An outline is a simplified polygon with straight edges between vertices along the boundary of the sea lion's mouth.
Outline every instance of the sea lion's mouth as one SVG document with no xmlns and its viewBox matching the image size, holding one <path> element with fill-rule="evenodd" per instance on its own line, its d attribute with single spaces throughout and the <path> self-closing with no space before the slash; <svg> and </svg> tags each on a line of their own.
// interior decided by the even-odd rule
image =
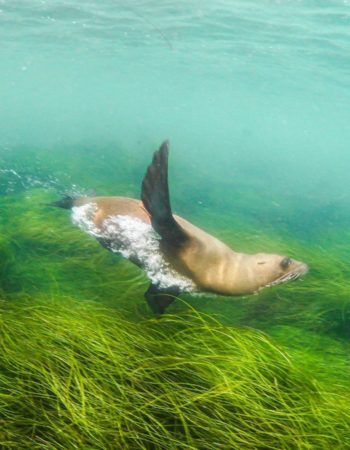
<svg viewBox="0 0 350 450">
<path fill-rule="evenodd" d="M 307 265 L 303 263 L 299 263 L 301 264 L 294 270 L 284 275 L 270 283 L 265 286 L 265 287 L 269 287 L 277 285 L 296 280 L 308 272 L 309 269 Z"/>
</svg>

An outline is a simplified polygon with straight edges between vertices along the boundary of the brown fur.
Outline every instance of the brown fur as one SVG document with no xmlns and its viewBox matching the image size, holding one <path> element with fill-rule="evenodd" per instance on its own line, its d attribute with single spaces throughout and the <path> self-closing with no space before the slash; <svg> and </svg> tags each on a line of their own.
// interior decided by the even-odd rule
<svg viewBox="0 0 350 450">
<path fill-rule="evenodd" d="M 179 216 L 174 215 L 176 222 L 182 227 L 188 238 L 185 244 L 179 247 L 169 245 L 165 242 L 160 246 L 165 258 L 177 272 L 191 279 L 200 291 L 209 291 L 224 295 L 241 295 L 253 293 L 272 284 L 278 284 L 283 281 L 284 276 L 287 282 L 290 276 L 293 280 L 307 271 L 307 266 L 302 262 L 291 260 L 287 267 L 283 267 L 284 256 L 262 253 L 251 255 L 235 252 L 221 241 Z M 90 203 L 96 204 L 97 209 L 93 219 L 95 226 L 103 232 L 104 222 L 109 216 L 124 215 L 139 219 L 146 223 L 151 224 L 150 216 L 145 209 L 143 203 L 139 200 L 123 197 L 83 197 L 75 200 L 73 205 L 78 206 Z"/>
</svg>

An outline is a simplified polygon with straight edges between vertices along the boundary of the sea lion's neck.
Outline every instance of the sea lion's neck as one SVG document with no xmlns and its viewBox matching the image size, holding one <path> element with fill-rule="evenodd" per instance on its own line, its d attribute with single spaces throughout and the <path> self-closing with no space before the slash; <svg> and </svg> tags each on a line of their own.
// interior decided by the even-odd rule
<svg viewBox="0 0 350 450">
<path fill-rule="evenodd" d="M 227 247 L 220 255 L 220 259 L 216 260 L 213 258 L 207 260 L 208 264 L 203 270 L 201 280 L 195 280 L 200 288 L 214 292 L 223 295 L 238 295 L 254 293 L 259 287 L 260 280 L 255 269 L 255 266 L 252 262 L 252 256 L 247 254 L 237 252 Z"/>
<path fill-rule="evenodd" d="M 237 252 L 231 250 L 226 253 L 224 261 L 222 261 L 223 268 L 220 282 L 220 286 L 218 286 L 222 293 L 229 295 L 236 295 L 253 293 L 257 290 L 258 286 L 255 268 L 252 264 L 251 255 Z"/>
<path fill-rule="evenodd" d="M 231 295 L 250 294 L 256 292 L 260 285 L 261 281 L 255 266 L 252 255 L 232 251 L 232 252 L 228 254 L 227 263 L 227 271 L 226 286 Z"/>
</svg>

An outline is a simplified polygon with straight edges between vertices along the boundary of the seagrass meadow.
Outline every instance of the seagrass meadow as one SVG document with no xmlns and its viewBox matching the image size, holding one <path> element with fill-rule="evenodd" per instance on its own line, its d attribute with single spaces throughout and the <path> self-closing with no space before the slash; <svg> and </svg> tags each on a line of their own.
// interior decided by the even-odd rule
<svg viewBox="0 0 350 450">
<path fill-rule="evenodd" d="M 237 212 L 229 233 L 224 221 L 218 228 L 210 211 L 196 217 L 221 238 L 248 251 L 263 247 L 268 251 L 293 252 L 314 267 L 306 278 L 289 285 L 267 289 L 257 296 L 241 298 L 226 298 L 208 295 L 184 296 L 177 300 L 166 315 L 159 319 L 152 316 L 143 298 L 147 283 L 146 277 L 129 262 L 108 252 L 70 223 L 68 212 L 47 206 L 58 194 L 54 188 L 17 188 L 16 192 L 1 196 L 1 241 L 0 438 L 1 448 L 58 449 L 179 449 L 309 449 L 350 448 L 350 365 L 348 335 L 350 315 L 346 264 L 341 262 L 344 248 L 333 235 L 344 235 L 345 231 L 330 234 L 326 229 L 322 237 L 323 244 L 303 245 L 287 231 L 260 233 L 253 219 L 245 216 L 245 226 L 241 226 L 244 214 Z"/>
<path fill-rule="evenodd" d="M 348 0 L 127 0 L 0 0 L 0 450 L 350 450 L 350 109 L 350 5 Z M 288 256 L 308 264 L 310 272 L 296 281 L 262 290 L 256 295 L 229 298 L 210 294 L 180 295 L 163 316 L 154 317 L 143 297 L 149 283 L 144 273 L 130 262 L 104 249 L 96 240 L 73 225 L 69 211 L 49 206 L 64 195 L 115 195 L 140 198 L 141 181 L 153 154 L 164 139 L 170 139 L 169 172 L 170 192 L 173 211 L 230 245 L 235 250 L 247 253 L 268 252 Z"/>
</svg>

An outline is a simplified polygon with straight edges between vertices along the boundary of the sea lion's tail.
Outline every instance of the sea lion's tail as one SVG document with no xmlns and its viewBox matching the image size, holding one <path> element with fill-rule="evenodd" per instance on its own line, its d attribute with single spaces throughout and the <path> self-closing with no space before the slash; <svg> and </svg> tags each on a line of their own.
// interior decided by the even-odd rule
<svg viewBox="0 0 350 450">
<path fill-rule="evenodd" d="M 69 195 L 66 195 L 60 199 L 56 201 L 54 201 L 48 204 L 48 206 L 52 206 L 59 207 L 65 209 L 71 209 L 74 205 L 74 203 L 76 199 L 77 198 Z"/>
</svg>

